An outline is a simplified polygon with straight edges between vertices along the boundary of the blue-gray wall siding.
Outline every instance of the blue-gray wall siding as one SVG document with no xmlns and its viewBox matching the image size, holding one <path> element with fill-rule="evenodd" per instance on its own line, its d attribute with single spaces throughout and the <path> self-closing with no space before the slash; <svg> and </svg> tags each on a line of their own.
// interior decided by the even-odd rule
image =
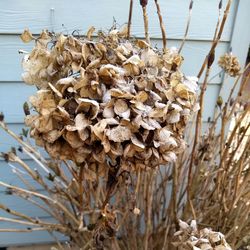
<svg viewBox="0 0 250 250">
<path fill-rule="evenodd" d="M 19 132 L 23 126 L 23 117 L 22 104 L 36 89 L 21 82 L 21 67 L 20 63 L 22 56 L 18 54 L 18 49 L 31 50 L 32 44 L 23 44 L 18 36 L 28 27 L 33 34 L 37 34 L 43 29 L 53 30 L 57 32 L 71 32 L 76 29 L 80 29 L 84 34 L 92 24 L 98 29 L 107 29 L 111 27 L 114 18 L 119 25 L 127 22 L 129 0 L 76 0 L 72 1 L 62 0 L 0 0 L 0 111 L 4 112 L 7 123 L 14 131 Z M 218 15 L 218 0 L 200 0 L 194 2 L 192 18 L 188 40 L 183 50 L 183 55 L 185 59 L 182 69 L 186 75 L 197 75 L 200 65 L 209 49 Z M 166 26 L 168 41 L 168 46 L 174 46 L 178 47 L 183 36 L 188 12 L 189 0 L 160 0 L 163 15 Z M 45 242 L 53 239 L 45 231 L 29 234 L 0 233 L 0 246 L 7 246 L 13 244 L 21 244 L 37 242 Z M 25 202 L 5 194 L 4 189 L 0 187 L 0 203 L 4 203 L 11 207 L 34 216 L 48 217 L 45 213 Z M 209 84 L 205 102 L 209 104 L 205 108 L 204 123 L 213 113 L 213 108 L 221 88 L 223 76 L 218 74 Z M 222 38 L 222 42 L 218 46 L 216 57 L 229 50 L 235 19 L 235 15 L 239 0 L 235 0 L 233 4 Z M 150 1 L 148 8 L 150 32 L 154 44 L 161 46 L 161 36 L 154 1 Z M 138 1 L 135 1 L 134 10 L 132 32 L 136 37 L 143 37 L 143 21 Z M 13 175 L 5 162 L 0 161 L 0 178 L 12 184 L 21 184 Z M 7 151 L 15 142 L 0 130 L 0 151 Z M 216 64 L 213 68 L 211 76 L 216 75 L 220 70 Z M 0 229 L 13 226 L 7 223 L 0 222 Z M 0 216 L 4 214 L 0 210 Z M 237 48 L 234 52 L 237 54 Z M 33 163 L 27 160 L 29 164 Z"/>
</svg>

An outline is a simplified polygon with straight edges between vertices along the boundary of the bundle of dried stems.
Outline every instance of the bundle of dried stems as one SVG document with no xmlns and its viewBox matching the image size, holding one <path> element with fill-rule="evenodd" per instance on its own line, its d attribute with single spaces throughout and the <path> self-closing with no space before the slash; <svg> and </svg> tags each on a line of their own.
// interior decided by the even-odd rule
<svg viewBox="0 0 250 250">
<path fill-rule="evenodd" d="M 221 57 L 220 64 L 231 75 L 238 76 L 227 100 L 218 97 L 215 117 L 210 122 L 206 132 L 202 133 L 202 119 L 205 94 L 216 47 L 220 39 L 231 4 L 228 0 L 223 17 L 219 16 L 211 48 L 201 67 L 198 78 L 206 71 L 199 98 L 200 109 L 186 130 L 184 139 L 189 146 L 178 156 L 176 161 L 166 166 L 150 168 L 136 167 L 132 171 L 124 169 L 118 173 L 120 161 L 113 157 L 119 150 L 111 147 L 114 142 L 123 150 L 124 144 L 150 148 L 142 137 L 131 139 L 135 130 L 131 130 L 124 140 L 118 141 L 127 127 L 131 129 L 129 122 L 130 114 L 143 114 L 138 111 L 148 99 L 151 93 L 153 99 L 146 104 L 151 103 L 157 97 L 162 98 L 160 92 L 154 88 L 146 86 L 134 83 L 135 93 L 129 93 L 123 89 L 111 91 L 114 97 L 108 105 L 103 105 L 109 118 L 115 120 L 114 115 L 119 116 L 114 124 L 105 124 L 109 131 L 105 138 L 103 131 L 94 133 L 96 137 L 101 136 L 109 145 L 109 164 L 105 173 L 99 175 L 98 167 L 102 157 L 93 150 L 99 147 L 96 143 L 91 149 L 95 137 L 91 136 L 87 146 L 89 151 L 84 150 L 89 131 L 85 131 L 86 126 L 99 121 L 100 109 L 98 101 L 103 98 L 103 93 L 111 89 L 108 83 L 117 84 L 117 79 L 127 82 L 136 79 L 134 75 L 140 75 L 144 63 L 141 57 L 136 58 L 124 52 L 126 46 L 115 55 L 108 53 L 109 59 L 93 58 L 97 54 L 102 55 L 107 45 L 117 40 L 117 31 L 111 31 L 112 35 L 101 34 L 103 43 L 82 42 L 81 46 L 86 48 L 80 55 L 77 51 L 70 51 L 71 46 L 78 46 L 80 42 L 73 37 L 66 38 L 60 35 L 56 48 L 60 51 L 64 50 L 62 45 L 66 40 L 68 49 L 56 58 L 58 65 L 63 65 L 65 71 L 54 70 L 45 51 L 41 61 L 33 59 L 41 56 L 34 53 L 31 65 L 26 67 L 26 80 L 40 84 L 40 96 L 32 99 L 39 115 L 28 124 L 34 130 L 32 135 L 53 156 L 53 152 L 57 157 L 47 158 L 30 142 L 28 134 L 23 130 L 23 135 L 18 135 L 10 130 L 4 120 L 4 115 L 0 115 L 0 127 L 16 140 L 21 146 L 1 155 L 16 176 L 23 184 L 23 188 L 0 181 L 0 185 L 6 188 L 9 195 L 18 196 L 38 207 L 53 218 L 53 222 L 31 217 L 1 203 L 0 208 L 10 216 L 0 217 L 0 221 L 22 224 L 22 229 L 1 228 L 0 232 L 28 232 L 46 230 L 54 237 L 58 244 L 58 249 L 74 248 L 81 249 L 231 249 L 226 241 L 235 249 L 242 249 L 250 245 L 250 147 L 249 118 L 250 104 L 241 102 L 242 90 L 249 79 L 249 75 L 241 81 L 242 74 L 249 69 L 249 64 L 242 72 L 236 63 L 237 59 L 225 60 L 228 56 Z M 166 46 L 166 35 L 158 2 L 155 0 L 164 46 L 162 55 L 151 52 L 148 30 L 147 1 L 141 0 L 145 29 L 146 42 L 139 41 L 140 45 L 130 44 L 131 50 L 150 51 L 157 62 L 166 55 L 171 62 L 168 74 L 173 74 L 178 69 L 178 59 L 173 68 L 173 61 Z M 35 121 L 47 115 L 47 119 L 60 104 L 57 115 L 61 122 L 71 121 L 60 132 L 54 129 L 60 122 L 50 124 L 47 120 L 45 127 Z M 182 83 L 179 110 L 176 103 L 170 110 L 180 113 L 181 105 L 187 106 L 187 100 L 194 92 Z M 77 81 L 74 77 L 80 69 L 84 63 L 94 75 L 74 88 Z M 57 140 L 62 135 L 68 151 L 55 152 L 52 148 L 48 149 L 48 144 Z M 121 35 L 129 42 L 133 3 L 131 0 L 128 24 L 128 30 Z M 61 79 L 69 69 L 63 64 L 69 59 L 73 74 L 69 81 Z M 193 2 L 191 0 L 189 8 L 189 16 L 184 39 L 179 50 L 184 46 L 189 27 Z M 178 127 L 173 128 L 168 124 L 170 116 L 159 115 L 173 135 Z M 43 42 L 48 39 L 48 33 L 43 32 L 38 40 L 38 48 L 45 48 Z M 28 165 L 22 158 L 23 153 L 28 156 L 38 165 L 35 169 Z M 105 87 L 99 89 L 93 72 L 97 69 Z M 32 69 L 39 68 L 41 62 L 47 65 L 47 70 L 29 75 Z M 56 239 L 54 232 L 59 232 L 68 238 L 67 244 Z M 92 151 L 97 155 L 89 157 L 96 168 L 86 167 L 87 157 Z M 34 39 L 27 30 L 21 38 L 26 41 Z M 153 69 L 160 66 L 156 63 L 153 67 L 149 62 L 147 74 L 153 74 Z M 145 123 L 146 137 L 151 134 L 150 124 Z M 135 149 L 134 153 L 144 158 L 147 153 L 140 149 L 140 155 Z M 124 127 L 122 133 L 113 130 L 116 125 Z M 49 135 L 46 130 L 49 126 L 55 130 Z M 24 104 L 25 113 L 29 116 L 29 107 Z M 66 92 L 67 98 L 66 102 L 60 103 Z M 196 220 L 189 225 L 178 219 L 187 221 Z M 92 54 L 90 59 L 83 57 L 88 53 Z M 158 79 L 164 80 L 161 74 L 157 72 Z M 222 0 L 219 5 L 219 14 L 222 8 Z M 90 40 L 93 29 L 87 34 Z M 70 99 L 72 105 L 64 106 Z M 144 74 L 143 80 L 151 81 Z M 48 84 L 48 78 L 56 81 Z M 88 118 L 79 115 L 85 112 Z M 162 130 L 161 126 L 151 130 Z M 77 99 L 72 96 L 83 94 Z M 163 108 L 158 105 L 157 113 Z M 140 105 L 135 101 L 143 99 Z M 77 152 L 78 145 L 83 150 Z M 27 175 L 32 178 L 32 182 L 27 179 Z M 147 165 L 151 162 L 140 161 Z M 85 70 L 79 76 L 83 78 Z M 180 58 L 176 51 L 175 58 Z M 89 62 L 92 57 L 95 63 Z M 170 124 L 178 123 L 179 119 Z M 42 102 L 47 103 L 43 108 Z M 232 71 L 236 64 L 237 69 Z M 164 162 L 169 162 L 167 157 Z"/>
</svg>

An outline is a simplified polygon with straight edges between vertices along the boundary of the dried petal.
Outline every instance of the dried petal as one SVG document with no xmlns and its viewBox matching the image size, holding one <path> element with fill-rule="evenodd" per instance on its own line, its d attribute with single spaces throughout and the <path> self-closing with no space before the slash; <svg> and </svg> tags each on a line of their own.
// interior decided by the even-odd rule
<svg viewBox="0 0 250 250">
<path fill-rule="evenodd" d="M 118 126 L 109 130 L 107 130 L 106 134 L 109 139 L 110 140 L 116 142 L 122 142 L 130 139 L 132 135 L 132 134 L 129 128 L 122 126 Z"/>
<path fill-rule="evenodd" d="M 20 36 L 23 42 L 27 43 L 34 39 L 34 38 L 31 32 L 27 29 L 25 29 L 21 36 Z"/>
</svg>

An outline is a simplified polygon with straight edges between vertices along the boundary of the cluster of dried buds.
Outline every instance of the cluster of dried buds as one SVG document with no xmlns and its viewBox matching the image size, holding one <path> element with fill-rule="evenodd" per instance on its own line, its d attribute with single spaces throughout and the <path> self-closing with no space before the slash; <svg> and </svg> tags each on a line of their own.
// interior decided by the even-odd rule
<svg viewBox="0 0 250 250">
<path fill-rule="evenodd" d="M 215 232 L 210 229 L 206 228 L 199 230 L 197 229 L 197 225 L 195 220 L 191 221 L 190 225 L 187 224 L 187 223 L 180 220 L 179 222 L 180 230 L 178 231 L 174 234 L 175 240 L 176 241 L 172 244 L 179 250 L 232 250 L 232 249 L 226 241 L 224 236 L 223 234 L 219 232 Z"/>
<path fill-rule="evenodd" d="M 220 57 L 218 63 L 221 68 L 228 74 L 233 77 L 235 77 L 239 75 L 241 68 L 239 61 L 237 57 L 232 55 L 232 53 L 227 53 Z"/>
<path fill-rule="evenodd" d="M 88 31 L 87 38 L 61 35 L 52 35 L 44 30 L 35 41 L 35 46 L 30 54 L 25 56 L 23 60 L 23 79 L 26 83 L 36 85 L 38 89 L 36 95 L 30 97 L 30 101 L 37 114 L 26 115 L 26 125 L 31 128 L 31 136 L 35 139 L 37 144 L 45 148 L 52 158 L 71 160 L 79 164 L 86 162 L 91 169 L 100 169 L 106 166 L 108 162 L 116 165 L 118 157 L 121 168 L 129 171 L 136 168 L 152 167 L 175 161 L 178 153 L 185 147 L 183 132 L 192 111 L 197 108 L 197 78 L 184 76 L 179 69 L 183 59 L 178 53 L 176 49 L 167 49 L 164 53 L 152 47 L 143 40 L 126 40 L 126 29 L 120 30 L 113 29 L 107 34 L 99 31 L 95 40 L 91 40 L 93 28 Z M 22 35 L 23 41 L 28 42 L 35 39 L 27 29 Z"/>
</svg>

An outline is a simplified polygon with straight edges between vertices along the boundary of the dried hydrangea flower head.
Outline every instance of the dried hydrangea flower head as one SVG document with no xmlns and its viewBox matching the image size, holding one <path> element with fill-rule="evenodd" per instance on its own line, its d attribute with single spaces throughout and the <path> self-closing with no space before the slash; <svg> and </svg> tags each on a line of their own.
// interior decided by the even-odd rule
<svg viewBox="0 0 250 250">
<path fill-rule="evenodd" d="M 87 38 L 78 38 L 61 34 L 55 36 L 45 31 L 36 39 L 35 46 L 30 54 L 25 56 L 23 63 L 23 79 L 26 83 L 36 85 L 38 89 L 36 95 L 30 97 L 30 101 L 37 114 L 27 115 L 25 122 L 31 129 L 30 133 L 38 145 L 43 146 L 54 159 L 71 160 L 79 164 L 86 162 L 91 170 L 100 171 L 108 167 L 108 161 L 115 165 L 118 158 L 122 169 L 130 171 L 137 168 L 153 167 L 175 161 L 179 152 L 185 148 L 183 133 L 191 113 L 196 108 L 197 94 L 197 79 L 193 77 L 186 77 L 179 69 L 183 59 L 176 49 L 167 49 L 164 53 L 149 46 L 144 40 L 126 40 L 126 32 L 113 29 L 107 34 L 99 32 L 96 39 L 92 40 L 91 35 L 94 30 L 92 26 Z M 23 40 L 26 36 L 29 42 L 33 35 L 26 31 Z"/>
<path fill-rule="evenodd" d="M 199 250 L 232 250 L 232 249 L 226 241 L 224 236 L 223 234 L 219 232 L 215 232 L 210 229 L 206 228 L 199 230 L 197 229 L 197 225 L 195 220 L 191 221 L 190 225 L 183 221 L 179 220 L 179 224 L 180 230 L 175 233 L 174 236 L 174 241 L 172 244 L 179 250 L 186 250 L 190 249 Z"/>
<path fill-rule="evenodd" d="M 235 77 L 239 75 L 241 69 L 240 64 L 238 58 L 231 53 L 227 53 L 220 57 L 218 63 L 221 68 L 225 70 L 226 73 L 233 77 Z"/>
</svg>

